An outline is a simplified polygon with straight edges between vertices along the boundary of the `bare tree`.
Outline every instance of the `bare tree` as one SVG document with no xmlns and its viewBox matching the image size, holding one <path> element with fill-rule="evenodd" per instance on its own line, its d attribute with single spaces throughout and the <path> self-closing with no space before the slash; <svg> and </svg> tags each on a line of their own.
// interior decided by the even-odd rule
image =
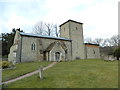
<svg viewBox="0 0 120 90">
<path fill-rule="evenodd" d="M 92 39 L 89 37 L 87 38 L 85 38 L 85 43 L 93 43 Z"/>
<path fill-rule="evenodd" d="M 54 25 L 55 35 L 57 37 L 59 37 L 60 30 L 58 29 L 57 24 Z"/>
<path fill-rule="evenodd" d="M 97 44 L 102 45 L 103 39 L 101 38 L 95 38 L 93 41 L 93 43 Z"/>
<path fill-rule="evenodd" d="M 54 25 L 51 23 L 45 23 L 41 21 L 39 22 L 37 22 L 33 28 L 33 29 L 32 33 L 41 35 L 45 35 L 50 36 L 54 35 L 54 30 L 55 32 Z"/>
<path fill-rule="evenodd" d="M 48 36 L 51 36 L 53 32 L 53 24 L 47 23 L 45 23 L 46 29 L 46 31 L 45 31 Z"/>
<path fill-rule="evenodd" d="M 105 41 L 105 46 L 118 46 L 120 38 L 120 36 L 119 35 L 115 35 L 110 38 L 106 38 L 104 41 Z"/>
<path fill-rule="evenodd" d="M 111 40 L 110 44 L 114 46 L 118 46 L 120 38 L 119 35 L 114 35 L 113 37 L 112 35 L 110 42 Z"/>
<path fill-rule="evenodd" d="M 88 43 L 98 44 L 103 47 L 105 46 L 109 46 L 110 44 L 108 43 L 111 41 L 107 38 L 108 39 L 96 38 L 92 40 L 91 38 L 85 38 L 85 42 Z"/>
<path fill-rule="evenodd" d="M 110 38 L 103 39 L 101 38 L 96 38 L 93 40 L 90 38 L 85 38 L 85 42 L 88 43 L 93 43 L 98 44 L 103 47 L 113 47 L 114 46 L 115 47 L 119 45 L 120 47 L 120 35 L 115 35 Z"/>
<path fill-rule="evenodd" d="M 59 37 L 60 31 L 58 28 L 57 24 L 49 23 L 45 23 L 41 21 L 40 21 L 36 23 L 33 28 L 32 33 L 41 35 L 54 36 Z"/>
<path fill-rule="evenodd" d="M 37 22 L 33 28 L 33 33 L 35 34 L 44 35 L 45 29 L 45 24 L 41 21 L 39 22 Z"/>
<path fill-rule="evenodd" d="M 102 40 L 101 46 L 104 47 L 109 46 L 109 42 L 107 41 L 109 41 L 108 37 L 107 39 L 103 39 L 103 42 Z"/>
</svg>

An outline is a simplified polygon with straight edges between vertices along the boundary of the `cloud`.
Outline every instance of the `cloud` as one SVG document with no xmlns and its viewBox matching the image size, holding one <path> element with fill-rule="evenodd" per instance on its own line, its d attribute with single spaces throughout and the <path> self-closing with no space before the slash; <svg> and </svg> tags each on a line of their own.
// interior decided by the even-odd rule
<svg viewBox="0 0 120 90">
<path fill-rule="evenodd" d="M 86 18 L 83 18 L 85 22 L 86 26 L 85 27 L 85 32 L 86 36 L 89 36 L 93 38 L 97 37 L 106 38 L 118 33 L 118 27 L 117 29 L 118 25 L 118 20 L 117 22 L 118 18 L 117 1 L 116 2 L 111 0 L 100 4 L 87 9 L 83 12 L 82 11 L 83 16 L 84 14 Z M 96 27 L 94 29 L 90 29 L 88 28 L 92 26 L 92 27 Z"/>
<path fill-rule="evenodd" d="M 40 16 L 44 14 L 41 13 L 44 13 L 44 9 L 41 8 L 43 3 L 45 2 L 40 1 L 42 2 L 39 2 L 40 0 L 15 0 L 9 1 L 11 0 L 3 0 L 5 1 L 0 1 L 0 7 L 2 11 L 0 11 L 1 14 L 0 19 L 2 24 L 0 24 L 0 28 L 1 27 L 6 27 L 6 30 L 5 30 L 2 28 L 0 30 L 2 32 L 9 32 L 13 29 L 11 28 L 21 28 L 25 30 L 23 31 L 27 31 L 25 27 L 25 26 L 29 26 L 29 29 L 27 30 L 31 29 Z"/>
<path fill-rule="evenodd" d="M 66 21 L 66 20 L 71 19 L 81 22 L 83 22 L 84 34 L 85 37 L 90 37 L 94 38 L 99 37 L 105 37 L 103 38 L 109 37 L 117 33 L 118 29 L 117 28 L 117 4 L 118 2 L 114 0 L 72 0 L 1 0 L 0 2 L 0 6 L 1 10 L 0 13 L 2 13 L 0 17 L 0 32 L 10 32 L 12 28 L 20 28 L 24 30 L 26 32 L 31 32 L 31 31 L 33 27 L 38 21 L 42 21 L 47 22 L 56 23 L 59 25 Z"/>
<path fill-rule="evenodd" d="M 50 0 L 52 1 L 47 2 L 46 6 L 44 7 L 49 8 L 49 16 L 46 16 L 46 21 L 51 21 L 58 22 L 59 20 L 59 24 L 60 24 L 69 19 L 71 19 L 85 23 L 84 24 L 84 33 L 85 37 L 98 38 L 96 37 L 101 38 L 99 37 L 104 38 L 111 37 L 113 35 L 118 33 L 117 24 L 117 14 L 118 16 L 117 9 L 117 3 L 119 2 L 112 0 L 107 0 L 101 1 L 95 0 L 91 0 L 91 2 L 87 0 L 80 0 L 72 1 L 68 0 L 62 1 L 63 0 L 58 1 L 54 0 Z M 49 18 L 50 17 L 52 18 Z"/>
</svg>

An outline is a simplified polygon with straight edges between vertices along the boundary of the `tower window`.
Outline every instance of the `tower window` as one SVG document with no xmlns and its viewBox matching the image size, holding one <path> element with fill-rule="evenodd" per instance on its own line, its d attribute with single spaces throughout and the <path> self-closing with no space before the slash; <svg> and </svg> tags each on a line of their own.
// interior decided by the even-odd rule
<svg viewBox="0 0 120 90">
<path fill-rule="evenodd" d="M 64 27 L 64 31 L 65 33 L 65 29 Z"/>
<path fill-rule="evenodd" d="M 77 31 L 77 26 L 76 29 Z"/>
<path fill-rule="evenodd" d="M 35 51 L 35 43 L 33 41 L 33 44 L 31 46 L 31 50 L 34 51 Z"/>
</svg>

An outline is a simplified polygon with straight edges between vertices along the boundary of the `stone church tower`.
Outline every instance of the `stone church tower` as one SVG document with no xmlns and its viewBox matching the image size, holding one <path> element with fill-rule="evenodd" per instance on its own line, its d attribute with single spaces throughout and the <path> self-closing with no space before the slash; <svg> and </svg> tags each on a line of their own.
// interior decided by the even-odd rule
<svg viewBox="0 0 120 90">
<path fill-rule="evenodd" d="M 78 22 L 71 20 L 69 20 L 64 23 L 60 25 L 60 37 L 62 37 L 67 38 L 72 40 L 71 51 L 72 49 L 71 53 L 72 51 L 72 58 L 73 60 L 78 59 L 85 59 L 86 58 L 85 55 L 86 57 L 85 52 L 85 47 L 83 39 L 84 39 L 83 36 L 83 23 Z"/>
</svg>

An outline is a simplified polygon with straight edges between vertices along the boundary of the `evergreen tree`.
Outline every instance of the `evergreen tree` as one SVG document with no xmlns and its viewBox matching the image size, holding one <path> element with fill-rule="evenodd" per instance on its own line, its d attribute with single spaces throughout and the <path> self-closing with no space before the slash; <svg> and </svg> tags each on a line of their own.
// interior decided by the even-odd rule
<svg viewBox="0 0 120 90">
<path fill-rule="evenodd" d="M 19 29 L 21 28 L 17 29 L 13 28 L 11 33 L 2 33 L 2 56 L 7 56 L 9 53 L 10 48 L 13 44 L 14 40 L 14 38 L 16 31 L 17 30 L 21 32 L 22 32 L 24 31 Z"/>
<path fill-rule="evenodd" d="M 118 58 L 116 59 L 119 60 L 120 54 L 120 47 L 118 48 L 114 51 L 114 56 Z"/>
</svg>

